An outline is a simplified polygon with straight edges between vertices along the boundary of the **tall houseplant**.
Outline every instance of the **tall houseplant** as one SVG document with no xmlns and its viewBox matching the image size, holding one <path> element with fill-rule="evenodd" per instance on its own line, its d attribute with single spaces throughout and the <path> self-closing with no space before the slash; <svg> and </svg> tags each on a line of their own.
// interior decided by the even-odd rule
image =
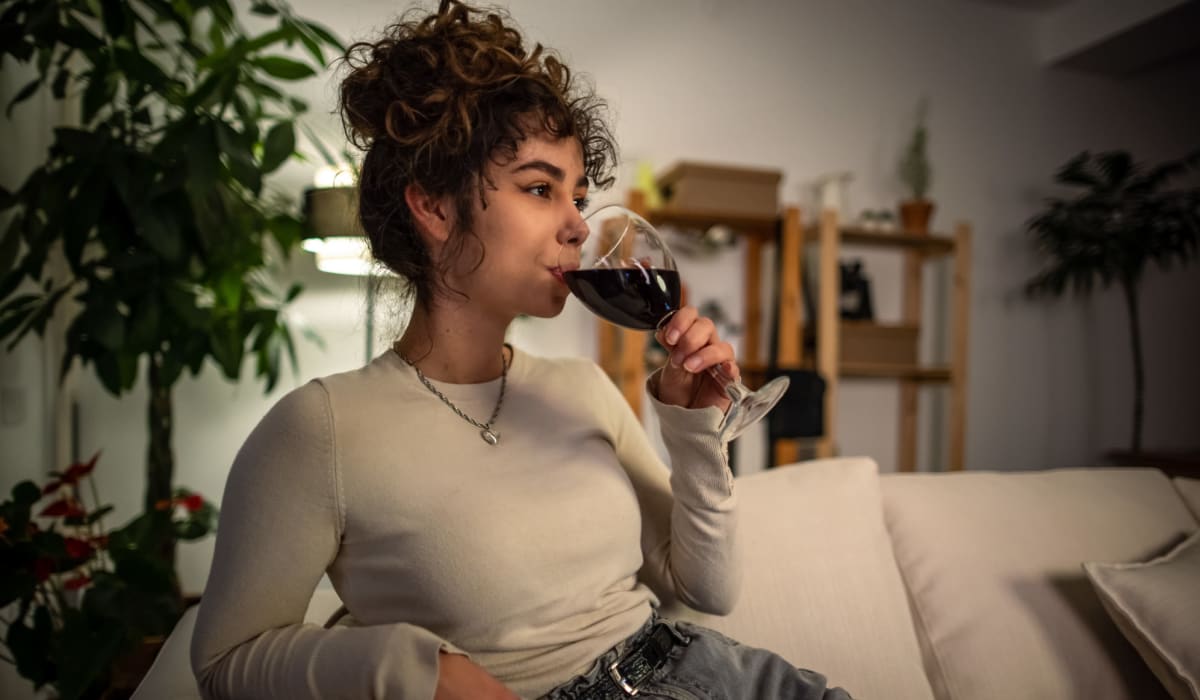
<svg viewBox="0 0 1200 700">
<path fill-rule="evenodd" d="M 263 179 L 295 155 L 297 118 L 307 107 L 277 85 L 315 75 L 329 50 L 342 51 L 341 43 L 323 27 L 298 17 L 282 2 L 255 2 L 250 8 L 274 28 L 254 36 L 244 30 L 228 0 L 0 0 L 0 58 L 35 65 L 37 76 L 17 93 L 7 112 L 42 88 L 80 104 L 79 126 L 56 128 L 47 157 L 14 193 L 0 190 L 0 210 L 15 210 L 0 240 L 0 336 L 10 350 L 31 331 L 41 335 L 64 299 L 75 299 L 80 310 L 69 319 L 61 365 L 63 377 L 77 359 L 93 368 L 104 388 L 118 396 L 134 387 L 141 366 L 147 383 L 149 435 L 144 511 L 171 497 L 174 466 L 172 390 L 185 368 L 195 375 L 210 358 L 228 379 L 237 379 L 248 354 L 268 391 L 276 384 L 285 351 L 296 366 L 293 336 L 282 310 L 301 290 L 276 291 L 266 275 L 269 245 L 287 254 L 302 238 L 302 222 L 287 204 L 266 193 Z M 176 538 L 167 536 L 160 556 L 173 565 Z"/>
<path fill-rule="evenodd" d="M 1149 262 L 1165 269 L 1176 263 L 1185 264 L 1195 258 L 1200 240 L 1200 187 L 1167 188 L 1169 183 L 1189 171 L 1200 170 L 1200 151 L 1147 169 L 1122 150 L 1094 154 L 1083 152 L 1071 159 L 1054 176 L 1058 184 L 1082 189 L 1073 198 L 1048 198 L 1046 209 L 1029 221 L 1028 230 L 1045 262 L 1043 269 L 1025 284 L 1027 295 L 1061 297 L 1069 287 L 1078 295 L 1087 296 L 1095 286 L 1103 288 L 1119 284 L 1129 317 L 1134 373 L 1134 399 L 1131 450 L 1141 452 L 1144 411 L 1144 363 L 1139 310 L 1139 287 Z"/>
</svg>

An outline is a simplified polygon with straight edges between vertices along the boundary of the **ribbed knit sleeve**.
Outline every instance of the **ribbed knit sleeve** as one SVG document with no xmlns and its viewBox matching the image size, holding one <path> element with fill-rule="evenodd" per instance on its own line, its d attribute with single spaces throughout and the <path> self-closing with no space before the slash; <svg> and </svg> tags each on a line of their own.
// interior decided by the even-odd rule
<svg viewBox="0 0 1200 700">
<path fill-rule="evenodd" d="M 674 597 L 699 611 L 726 615 L 735 605 L 741 586 L 741 558 L 737 535 L 737 514 L 734 484 L 727 460 L 727 448 L 718 435 L 724 418 L 719 408 L 689 409 L 667 405 L 650 396 L 672 464 L 668 471 L 650 443 L 641 424 L 618 391 L 601 373 L 607 404 L 614 417 L 617 455 L 629 474 L 638 498 L 642 519 L 643 568 L 639 575 L 664 601 Z"/>
<path fill-rule="evenodd" d="M 301 623 L 311 596 L 324 571 L 337 554 L 344 521 L 329 398 L 320 382 L 310 382 L 281 399 L 255 428 L 237 456 L 226 485 L 213 564 L 199 610 L 191 651 L 192 665 L 205 698 L 432 698 L 436 687 L 439 650 L 450 646 L 427 630 L 406 623 L 329 629 Z"/>
</svg>

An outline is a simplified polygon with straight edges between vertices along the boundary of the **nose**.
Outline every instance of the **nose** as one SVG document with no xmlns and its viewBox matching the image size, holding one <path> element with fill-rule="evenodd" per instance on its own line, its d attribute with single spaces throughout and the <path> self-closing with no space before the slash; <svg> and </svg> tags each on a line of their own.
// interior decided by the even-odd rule
<svg viewBox="0 0 1200 700">
<path fill-rule="evenodd" d="M 582 246 L 589 234 L 589 228 L 582 214 L 573 204 L 571 209 L 557 235 L 557 241 L 563 246 Z"/>
</svg>

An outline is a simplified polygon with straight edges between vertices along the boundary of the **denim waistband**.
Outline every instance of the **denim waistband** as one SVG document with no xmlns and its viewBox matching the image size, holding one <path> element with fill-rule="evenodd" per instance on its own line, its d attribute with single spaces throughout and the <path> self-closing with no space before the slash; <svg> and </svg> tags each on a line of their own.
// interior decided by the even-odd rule
<svg viewBox="0 0 1200 700">
<path fill-rule="evenodd" d="M 663 637 L 672 646 L 687 645 L 691 639 L 679 630 L 674 623 L 660 617 L 657 612 L 653 612 L 639 630 L 601 655 L 587 672 L 559 686 L 543 696 L 542 700 L 604 700 L 628 697 L 632 694 L 622 689 L 622 683 L 626 681 L 623 672 L 633 672 L 639 682 L 645 679 L 643 675 L 647 670 L 644 659 L 636 658 L 648 645 L 655 644 L 655 637 Z"/>
</svg>

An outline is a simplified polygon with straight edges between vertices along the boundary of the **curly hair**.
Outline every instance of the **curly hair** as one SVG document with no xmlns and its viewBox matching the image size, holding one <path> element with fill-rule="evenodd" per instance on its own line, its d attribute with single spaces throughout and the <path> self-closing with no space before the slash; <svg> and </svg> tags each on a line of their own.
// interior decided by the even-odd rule
<svg viewBox="0 0 1200 700">
<path fill-rule="evenodd" d="M 350 68 L 340 87 L 340 111 L 347 138 L 365 153 L 359 177 L 359 216 L 374 258 L 409 282 L 409 292 L 427 307 L 434 294 L 446 290 L 444 276 L 471 236 L 480 247 L 476 269 L 485 255 L 481 242 L 473 233 L 473 196 L 486 208 L 487 164 L 511 162 L 523 140 L 538 133 L 557 138 L 575 137 L 581 144 L 585 174 L 596 188 L 611 187 L 617 151 L 605 117 L 606 105 L 551 51 L 538 44 L 527 51 L 509 16 L 502 10 L 473 8 L 456 0 L 442 0 L 437 13 L 421 17 L 411 11 L 386 30 L 381 40 L 351 44 L 342 60 Z M 414 183 L 432 196 L 453 196 L 455 228 L 446 255 L 437 266 L 414 226 L 404 193 Z"/>
</svg>

